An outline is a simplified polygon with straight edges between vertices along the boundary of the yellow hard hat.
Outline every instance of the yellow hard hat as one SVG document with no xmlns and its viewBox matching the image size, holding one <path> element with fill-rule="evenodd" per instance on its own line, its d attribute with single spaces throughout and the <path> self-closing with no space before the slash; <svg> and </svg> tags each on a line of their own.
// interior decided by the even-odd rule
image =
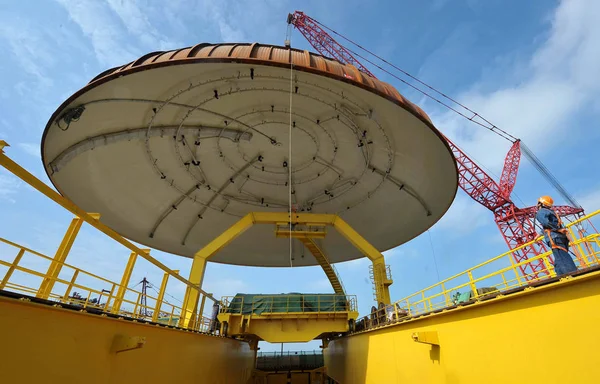
<svg viewBox="0 0 600 384">
<path fill-rule="evenodd" d="M 538 199 L 538 203 L 548 207 L 552 207 L 554 203 L 553 199 L 549 196 L 542 196 Z"/>
</svg>

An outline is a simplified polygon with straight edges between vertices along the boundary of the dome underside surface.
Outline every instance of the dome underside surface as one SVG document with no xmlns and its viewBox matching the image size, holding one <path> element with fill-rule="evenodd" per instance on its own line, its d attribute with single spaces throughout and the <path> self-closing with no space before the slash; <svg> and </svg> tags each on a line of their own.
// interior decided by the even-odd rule
<svg viewBox="0 0 600 384">
<path fill-rule="evenodd" d="M 338 214 L 381 252 L 407 242 L 430 227 L 448 210 L 457 190 L 457 170 L 449 148 L 423 112 L 405 100 L 394 89 L 347 66 L 306 52 L 277 48 L 277 55 L 286 55 L 288 62 L 251 56 L 254 45 L 245 45 L 247 58 L 216 57 L 214 51 L 202 53 L 208 46 L 197 49 L 192 59 L 174 58 L 181 50 L 168 53 L 169 61 L 159 61 L 166 53 L 156 53 L 124 67 L 107 71 L 63 104 L 49 122 L 44 135 L 42 153 L 47 173 L 59 191 L 86 211 L 101 213 L 101 221 L 131 240 L 174 254 L 190 257 L 250 211 L 288 211 L 291 172 L 292 203 L 301 212 Z M 255 225 L 218 253 L 211 261 L 241 265 L 290 266 L 289 240 L 275 238 L 273 225 Z M 321 244 L 332 263 L 350 260 L 363 256 L 332 228 Z M 292 265 L 317 265 L 315 258 L 294 239 Z M 288 58 L 296 63 L 291 71 Z M 292 154 L 289 158 L 290 128 Z M 235 52 L 230 44 L 226 52 Z"/>
</svg>

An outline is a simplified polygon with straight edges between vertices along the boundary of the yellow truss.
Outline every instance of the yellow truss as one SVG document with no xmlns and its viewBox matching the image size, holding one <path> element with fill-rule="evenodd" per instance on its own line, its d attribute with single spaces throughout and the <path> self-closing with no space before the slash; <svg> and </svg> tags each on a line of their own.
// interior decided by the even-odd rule
<svg viewBox="0 0 600 384">
<path fill-rule="evenodd" d="M 336 214 L 293 213 L 290 217 L 289 212 L 250 212 L 195 254 L 191 271 L 188 281 L 201 287 L 204 275 L 207 260 L 213 256 L 248 229 L 255 224 L 270 224 L 279 226 L 286 225 L 304 225 L 312 227 L 329 226 L 333 227 L 362 253 L 373 262 L 373 274 L 377 301 L 386 304 L 391 304 L 389 288 L 393 281 L 387 276 L 384 256 L 380 252 L 357 232 L 346 222 Z M 192 319 L 192 314 L 196 312 L 194 307 L 198 300 L 198 292 L 187 287 L 183 308 L 186 315 L 182 316 L 182 326 Z"/>
</svg>

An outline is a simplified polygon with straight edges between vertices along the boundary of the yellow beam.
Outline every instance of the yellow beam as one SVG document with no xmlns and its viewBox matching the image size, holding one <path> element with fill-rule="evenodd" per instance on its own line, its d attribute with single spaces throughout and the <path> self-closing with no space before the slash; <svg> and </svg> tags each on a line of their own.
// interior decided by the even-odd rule
<svg viewBox="0 0 600 384">
<path fill-rule="evenodd" d="M 377 301 L 386 305 L 391 303 L 389 288 L 393 281 L 387 277 L 384 255 L 379 251 L 340 217 L 336 215 L 328 214 L 296 213 L 292 215 L 291 220 L 288 212 L 256 212 L 252 214 L 254 223 L 269 224 L 274 224 L 288 222 L 292 221 L 292 224 L 299 224 L 328 225 L 332 226 L 354 246 L 373 262 L 374 278 L 374 283 L 376 287 Z"/>
<path fill-rule="evenodd" d="M 249 228 L 254 224 L 253 213 L 249 213 L 208 244 L 194 255 L 194 260 L 201 259 L 206 260 L 214 255 Z M 202 277 L 204 273 L 202 269 Z"/>
<path fill-rule="evenodd" d="M 193 262 L 188 281 L 200 288 L 202 287 L 207 261 L 211 257 L 227 245 L 246 230 L 251 227 L 254 222 L 252 213 L 246 215 L 220 235 L 196 253 L 194 257 Z M 179 325 L 181 327 L 186 327 L 195 320 L 199 296 L 199 291 L 188 286 L 185 293 Z"/>
<path fill-rule="evenodd" d="M 335 229 L 366 256 L 373 262 L 373 274 L 376 293 L 376 298 L 378 303 L 391 304 L 391 299 L 389 291 L 389 286 L 394 282 L 388 278 L 383 254 L 379 251 L 356 231 L 346 222 L 338 216 L 335 216 L 334 223 L 333 225 Z"/>
<path fill-rule="evenodd" d="M 300 319 L 295 316 L 287 318 L 255 315 L 251 316 L 223 314 L 219 314 L 219 318 L 223 325 L 226 321 L 228 325 L 227 336 L 256 337 L 270 343 L 286 343 L 307 342 L 315 339 L 323 334 L 348 332 L 349 328 L 349 320 L 353 320 L 357 318 L 358 312 L 340 312 L 338 317 L 328 317 L 323 314 L 308 316 Z M 243 329 L 245 319 L 249 320 Z"/>
<path fill-rule="evenodd" d="M 384 261 L 384 256 L 376 248 L 365 239 L 346 222 L 338 216 L 334 215 L 333 224 L 334 228 L 374 263 L 379 260 Z"/>
<path fill-rule="evenodd" d="M 277 238 L 288 238 L 290 237 L 300 239 L 313 239 L 317 238 L 322 239 L 326 237 L 326 232 L 307 231 L 283 230 L 278 229 L 275 233 Z"/>
<path fill-rule="evenodd" d="M 136 253 L 157 267 L 168 273 L 186 285 L 195 289 L 200 289 L 179 275 L 156 259 L 149 255 L 144 253 L 143 250 L 124 238 L 115 231 L 105 225 L 45 184 L 4 154 L 3 148 L 10 146 L 4 141 L 0 139 L 0 165 L 49 198 L 84 221 L 114 240 L 127 248 L 131 251 Z M 207 295 L 211 300 L 216 301 L 211 295 Z M 203 290 L 199 292 L 206 294 Z"/>
<path fill-rule="evenodd" d="M 332 214 L 296 213 L 291 214 L 284 212 L 253 212 L 246 215 L 224 232 L 195 254 L 194 261 L 189 281 L 201 287 L 205 266 L 199 260 L 206 261 L 240 235 L 254 224 L 272 224 L 281 226 L 287 223 L 302 224 L 309 226 L 332 226 L 343 236 L 373 262 L 374 274 L 374 281 L 376 288 L 378 303 L 390 304 L 389 286 L 393 283 L 387 276 L 384 256 L 373 246 L 340 217 Z M 186 293 L 186 300 L 184 300 L 184 317 L 191 316 L 189 309 L 198 299 L 198 294 Z M 198 262 L 198 270 L 194 272 L 194 267 Z M 186 325 L 189 319 L 182 322 Z"/>
</svg>

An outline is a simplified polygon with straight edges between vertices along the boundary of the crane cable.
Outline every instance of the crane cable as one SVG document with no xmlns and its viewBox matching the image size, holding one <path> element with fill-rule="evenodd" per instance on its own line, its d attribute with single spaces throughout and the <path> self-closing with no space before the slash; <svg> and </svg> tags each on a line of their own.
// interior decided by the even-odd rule
<svg viewBox="0 0 600 384">
<path fill-rule="evenodd" d="M 320 26 L 354 45 L 410 78 L 425 86 L 431 90 L 461 107 L 473 115 L 470 117 L 447 104 L 425 91 L 410 83 L 375 63 L 371 60 L 356 52 L 347 47 L 343 47 L 352 53 L 405 84 L 427 97 L 442 105 L 470 121 L 483 127 L 493 132 L 507 140 L 513 143 L 519 139 L 509 133 L 499 128 L 479 114 L 447 95 L 393 64 L 357 43 L 319 22 L 313 19 Z M 479 121 L 473 120 L 476 118 L 482 119 L 483 123 Z"/>
<path fill-rule="evenodd" d="M 293 84 L 293 58 L 290 44 L 289 52 L 290 68 L 290 81 L 289 104 L 289 126 L 288 131 L 289 137 L 288 160 L 287 164 L 288 170 L 288 186 L 289 220 L 289 257 L 290 267 L 293 267 L 293 252 L 292 229 L 292 127 L 293 123 L 292 106 L 294 89 Z"/>
<path fill-rule="evenodd" d="M 343 47 L 353 54 L 357 56 L 371 64 L 420 93 L 470 121 L 484 128 L 513 143 L 519 140 L 509 133 L 499 128 L 488 120 L 476 112 L 454 99 L 393 64 L 357 43 L 316 20 L 312 19 L 317 24 L 343 39 L 347 41 L 412 79 L 459 106 L 473 115 L 470 117 L 447 104 L 425 91 L 401 78 L 365 57 L 347 47 Z M 571 194 L 562 186 L 558 180 L 532 151 L 521 140 L 521 145 L 524 155 L 565 200 L 574 207 L 582 208 L 581 206 Z M 483 122 L 474 119 L 480 118 Z"/>
</svg>

